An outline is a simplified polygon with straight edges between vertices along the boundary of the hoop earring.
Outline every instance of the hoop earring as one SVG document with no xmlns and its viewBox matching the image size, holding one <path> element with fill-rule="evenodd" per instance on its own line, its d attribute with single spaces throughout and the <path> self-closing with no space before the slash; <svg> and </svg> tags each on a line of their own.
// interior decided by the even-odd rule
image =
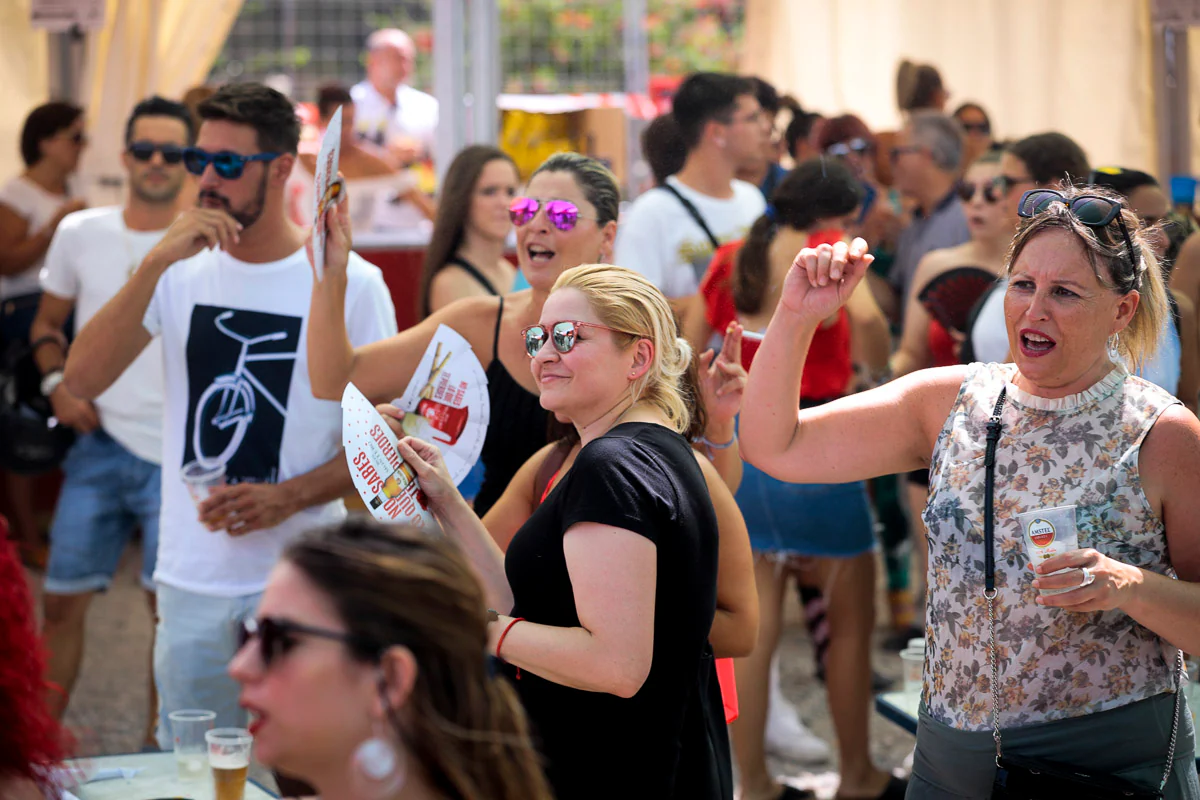
<svg viewBox="0 0 1200 800">
<path fill-rule="evenodd" d="M 1107 354 L 1111 361 L 1116 362 L 1120 362 L 1122 359 L 1122 355 L 1119 349 L 1120 340 L 1118 335 L 1115 334 L 1107 338 Z"/>
</svg>

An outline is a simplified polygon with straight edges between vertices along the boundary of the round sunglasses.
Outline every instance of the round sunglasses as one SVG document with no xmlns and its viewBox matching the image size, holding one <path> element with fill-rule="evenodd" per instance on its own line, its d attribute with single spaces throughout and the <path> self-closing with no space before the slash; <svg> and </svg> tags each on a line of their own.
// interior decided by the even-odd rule
<svg viewBox="0 0 1200 800">
<path fill-rule="evenodd" d="M 993 205 L 1001 201 L 1007 193 L 1008 185 L 1003 176 L 998 176 L 990 180 L 978 183 L 964 180 L 959 182 L 956 192 L 963 203 L 970 203 L 976 196 L 978 192 L 982 191 L 984 201 L 989 205 Z"/>
<path fill-rule="evenodd" d="M 238 630 L 238 650 L 242 649 L 253 639 L 257 639 L 260 658 L 265 669 L 269 668 L 276 659 L 289 653 L 295 646 L 302 635 L 342 642 L 360 655 L 372 650 L 358 639 L 346 633 L 308 626 L 286 620 L 269 617 L 258 619 L 250 618 L 245 620 Z"/>
<path fill-rule="evenodd" d="M 547 327 L 539 324 L 527 327 L 521 331 L 527 356 L 534 359 L 549 339 L 558 353 L 565 354 L 571 351 L 577 342 L 579 328 L 594 328 L 636 337 L 640 335 L 635 333 L 621 330 L 602 325 L 578 321 L 561 321 L 552 324 L 547 332 Z"/>
<path fill-rule="evenodd" d="M 139 162 L 149 162 L 156 152 L 161 153 L 164 163 L 172 165 L 180 164 L 184 157 L 184 148 L 180 146 L 171 144 L 159 144 L 148 141 L 137 141 L 130 144 L 127 148 L 129 155 Z"/>
<path fill-rule="evenodd" d="M 242 177 L 246 164 L 252 162 L 269 162 L 279 157 L 280 153 L 262 153 L 246 156 L 229 151 L 211 152 L 194 147 L 184 149 L 183 158 L 185 168 L 193 175 L 200 176 L 204 173 L 208 165 L 212 164 L 217 175 L 223 179 L 232 180 Z"/>
<path fill-rule="evenodd" d="M 554 200 L 544 201 L 528 197 L 516 197 L 509 206 L 509 218 L 515 226 L 521 227 L 530 223 L 536 216 L 539 210 L 544 209 L 548 220 L 560 231 L 570 231 L 575 227 L 579 219 L 598 219 L 580 214 L 579 208 L 572 202 L 564 200 Z"/>
</svg>

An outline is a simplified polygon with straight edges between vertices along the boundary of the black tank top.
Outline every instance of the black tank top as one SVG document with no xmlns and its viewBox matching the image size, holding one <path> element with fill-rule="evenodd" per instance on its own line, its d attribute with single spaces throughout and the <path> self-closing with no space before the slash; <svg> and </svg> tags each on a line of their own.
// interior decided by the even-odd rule
<svg viewBox="0 0 1200 800">
<path fill-rule="evenodd" d="M 484 480 L 474 502 L 474 510 L 482 517 L 501 496 L 512 478 L 523 464 L 548 442 L 549 413 L 541 407 L 539 398 L 517 383 L 501 362 L 498 353 L 498 343 L 505 299 L 501 295 L 494 336 L 493 357 L 486 370 L 490 404 L 490 421 L 481 454 L 481 460 L 485 467 Z"/>
<path fill-rule="evenodd" d="M 446 264 L 453 264 L 463 269 L 485 289 L 491 296 L 500 296 L 501 293 L 497 291 L 490 281 L 473 265 L 455 253 L 447 260 Z M 427 288 L 422 303 L 422 318 L 427 317 L 432 313 L 430 305 L 430 289 Z"/>
</svg>

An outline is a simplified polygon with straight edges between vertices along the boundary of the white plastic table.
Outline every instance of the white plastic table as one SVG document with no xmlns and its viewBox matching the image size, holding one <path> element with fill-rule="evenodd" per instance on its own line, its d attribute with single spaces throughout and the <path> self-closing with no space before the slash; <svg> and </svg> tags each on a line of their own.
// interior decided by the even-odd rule
<svg viewBox="0 0 1200 800">
<path fill-rule="evenodd" d="M 119 755 L 83 759 L 87 766 L 95 769 L 118 768 L 143 768 L 142 772 L 128 780 L 119 778 L 88 783 L 70 790 L 80 800 L 213 800 L 214 792 L 210 772 L 198 781 L 179 781 L 175 756 L 173 752 L 160 753 Z M 250 779 L 245 790 L 245 800 L 265 800 L 278 797 Z"/>
<path fill-rule="evenodd" d="M 885 718 L 915 735 L 917 728 L 917 718 L 920 699 L 920 693 L 899 691 L 877 694 L 875 701 L 876 710 Z M 1189 682 L 1184 689 L 1194 718 L 1200 718 L 1200 682 Z M 1196 756 L 1197 766 L 1200 770 L 1200 735 L 1196 740 L 1197 751 Z"/>
</svg>

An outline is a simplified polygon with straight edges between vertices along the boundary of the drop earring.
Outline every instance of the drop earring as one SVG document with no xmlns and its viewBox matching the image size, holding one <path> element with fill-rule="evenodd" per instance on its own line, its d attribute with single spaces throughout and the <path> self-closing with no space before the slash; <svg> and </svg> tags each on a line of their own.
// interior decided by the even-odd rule
<svg viewBox="0 0 1200 800">
<path fill-rule="evenodd" d="M 379 729 L 383 723 L 377 723 L 375 735 L 362 742 L 355 750 L 352 759 L 352 774 L 355 787 L 355 796 L 367 800 L 383 800 L 394 795 L 404 786 L 407 776 L 405 758 Z"/>
<path fill-rule="evenodd" d="M 1119 343 L 1120 341 L 1118 335 L 1115 334 L 1107 338 L 1107 354 L 1111 361 L 1115 362 L 1119 362 L 1123 359 L 1119 347 Z"/>
</svg>

